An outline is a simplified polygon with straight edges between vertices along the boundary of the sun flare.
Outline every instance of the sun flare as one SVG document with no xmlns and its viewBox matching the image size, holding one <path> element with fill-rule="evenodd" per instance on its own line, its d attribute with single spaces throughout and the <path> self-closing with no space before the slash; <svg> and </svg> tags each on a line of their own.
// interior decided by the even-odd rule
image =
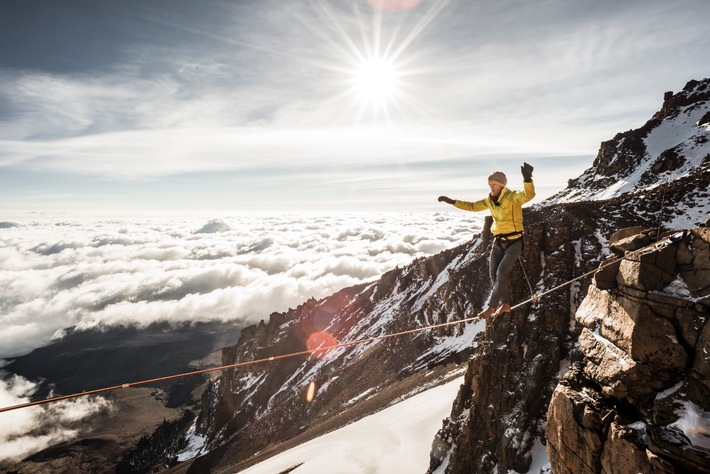
<svg viewBox="0 0 710 474">
<path fill-rule="evenodd" d="M 432 69 L 425 60 L 426 51 L 418 49 L 418 41 L 429 25 L 447 4 L 447 0 L 433 0 L 417 15 L 406 14 L 424 4 L 418 0 L 370 0 L 366 2 L 342 2 L 343 6 L 338 2 L 331 3 L 324 0 L 315 0 L 314 3 L 324 21 L 312 27 L 322 40 L 324 57 L 311 60 L 313 64 L 329 73 L 322 78 L 332 80 L 329 84 L 335 92 L 333 97 L 342 117 L 361 123 L 394 123 L 403 117 L 408 117 L 412 112 L 419 113 L 424 109 L 420 106 L 419 92 L 427 80 L 422 76 Z"/>
<path fill-rule="evenodd" d="M 367 102 L 378 103 L 382 103 L 392 99 L 396 95 L 398 87 L 398 71 L 396 65 L 384 58 L 373 58 L 361 62 L 355 70 L 353 74 L 354 92 L 363 100 Z"/>
</svg>

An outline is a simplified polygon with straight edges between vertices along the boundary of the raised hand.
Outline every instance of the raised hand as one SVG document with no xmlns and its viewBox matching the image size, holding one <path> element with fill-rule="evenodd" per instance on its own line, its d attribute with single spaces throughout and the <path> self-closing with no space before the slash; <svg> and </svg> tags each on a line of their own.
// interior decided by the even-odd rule
<svg viewBox="0 0 710 474">
<path fill-rule="evenodd" d="M 531 182 L 532 180 L 532 173 L 534 169 L 530 164 L 526 163 L 524 163 L 524 164 L 521 168 L 521 172 L 523 176 L 525 182 Z"/>
</svg>

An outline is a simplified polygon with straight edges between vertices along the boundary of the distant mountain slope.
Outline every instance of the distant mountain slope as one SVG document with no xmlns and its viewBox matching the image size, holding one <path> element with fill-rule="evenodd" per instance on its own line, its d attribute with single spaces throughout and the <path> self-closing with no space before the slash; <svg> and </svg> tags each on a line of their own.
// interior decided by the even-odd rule
<svg viewBox="0 0 710 474">
<path fill-rule="evenodd" d="M 544 297 L 542 301 L 485 323 L 459 324 L 405 336 L 334 350 L 325 357 L 300 357 L 226 371 L 203 394 L 201 414 L 183 444 L 190 443 L 189 453 L 202 455 L 175 470 L 182 473 L 189 466 L 193 472 L 231 472 L 254 461 L 256 452 L 277 452 L 279 443 L 336 427 L 380 409 L 392 401 L 412 393 L 432 377 L 441 383 L 458 363 L 468 359 L 466 380 L 454 402 L 451 417 L 445 421 L 432 454 L 432 471 L 446 461 L 448 473 L 527 471 L 530 450 L 544 435 L 544 423 L 550 398 L 577 338 L 574 314 L 590 285 L 587 278 Z M 555 197 L 525 211 L 526 231 L 524 267 L 535 291 L 550 289 L 596 267 L 605 256 L 608 237 L 619 228 L 636 225 L 655 228 L 662 218 L 664 227 L 692 227 L 706 220 L 710 210 L 707 141 L 710 125 L 705 124 L 710 80 L 691 82 L 681 94 L 667 94 L 663 108 L 644 128 L 622 134 L 603 144 L 594 166 Z M 348 342 L 471 317 L 481 308 L 490 285 L 487 275 L 489 241 L 486 235 L 476 235 L 471 242 L 390 271 L 373 283 L 348 288 L 319 301 L 311 300 L 288 312 L 272 314 L 269 320 L 244 330 L 237 345 L 223 349 L 224 365 L 305 350 L 309 340 Z M 512 301 L 523 301 L 531 296 L 521 270 L 517 265 L 512 282 Z M 310 404 L 305 398 L 312 381 L 317 389 Z M 163 458 L 184 459 L 187 448 L 181 453 L 165 453 Z"/>
<path fill-rule="evenodd" d="M 168 373 L 178 373 L 195 368 L 192 364 L 238 338 L 240 330 L 239 325 L 235 323 L 198 322 L 194 324 L 173 325 L 166 323 L 156 323 L 143 328 L 129 327 L 110 327 L 79 331 L 68 329 L 63 337 L 50 345 L 38 348 L 27 354 L 12 360 L 3 370 L 20 375 L 30 380 L 41 380 L 40 388 L 33 395 L 35 399 L 46 398 L 52 389 L 64 394 L 93 390 L 162 376 Z M 168 404 L 172 407 L 191 402 L 190 392 L 204 382 L 205 377 L 195 377 L 183 380 L 155 383 L 150 386 L 165 388 L 169 393 L 171 400 Z"/>
<path fill-rule="evenodd" d="M 680 93 L 667 92 L 661 109 L 641 128 L 617 134 L 613 139 L 602 143 L 597 157 L 592 166 L 578 178 L 571 180 L 567 188 L 549 199 L 549 203 L 562 203 L 578 201 L 599 201 L 623 197 L 638 200 L 637 204 L 643 212 L 659 212 L 658 208 L 650 208 L 644 200 L 644 193 L 669 192 L 663 214 L 669 217 L 666 227 L 689 227 L 705 221 L 710 193 L 706 184 L 710 168 L 710 84 L 707 79 L 702 81 L 690 81 Z"/>
</svg>

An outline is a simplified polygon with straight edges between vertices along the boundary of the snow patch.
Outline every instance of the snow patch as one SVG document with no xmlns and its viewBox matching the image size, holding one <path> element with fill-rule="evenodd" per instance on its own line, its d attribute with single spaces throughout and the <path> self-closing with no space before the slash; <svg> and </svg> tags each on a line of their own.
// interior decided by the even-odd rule
<svg viewBox="0 0 710 474">
<path fill-rule="evenodd" d="M 682 277 L 679 275 L 660 292 L 652 292 L 652 293 L 670 296 L 675 298 L 694 302 L 698 302 L 703 298 L 699 297 L 694 297 L 688 288 L 686 283 Z"/>
<path fill-rule="evenodd" d="M 462 334 L 455 336 L 449 336 L 440 338 L 429 350 L 422 354 L 417 358 L 417 362 L 426 362 L 431 360 L 431 356 L 435 354 L 440 358 L 446 355 L 457 353 L 474 346 L 474 341 L 477 335 L 485 329 L 485 322 L 479 319 L 465 325 Z"/>
<path fill-rule="evenodd" d="M 206 451 L 203 451 L 208 437 L 199 435 L 196 432 L 196 423 L 190 427 L 187 433 L 187 446 L 179 453 L 177 459 L 179 463 L 196 457 L 199 455 L 206 453 Z"/>
<path fill-rule="evenodd" d="M 560 360 L 558 376 L 558 379 L 561 380 L 567 372 L 568 371 L 571 364 L 571 362 L 569 358 L 565 358 L 567 359 Z"/>
<path fill-rule="evenodd" d="M 669 426 L 682 432 L 688 439 L 693 446 L 710 450 L 710 412 L 706 412 L 700 407 L 691 401 L 683 401 L 680 409 L 675 412 L 679 417 L 677 421 Z"/>
<path fill-rule="evenodd" d="M 526 474 L 547 474 L 552 472 L 550 462 L 547 454 L 545 445 L 541 442 L 540 438 L 536 438 L 530 451 L 529 454 L 532 458 L 531 464 Z M 507 471 L 511 473 L 515 471 Z"/>
</svg>

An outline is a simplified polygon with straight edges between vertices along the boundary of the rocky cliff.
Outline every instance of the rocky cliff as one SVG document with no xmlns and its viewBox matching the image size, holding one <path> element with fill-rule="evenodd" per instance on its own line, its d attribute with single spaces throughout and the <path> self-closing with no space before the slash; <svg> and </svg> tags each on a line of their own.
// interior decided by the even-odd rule
<svg viewBox="0 0 710 474">
<path fill-rule="evenodd" d="M 576 320 L 582 327 L 575 361 L 553 392 L 547 419 L 547 450 L 554 472 L 564 473 L 661 472 L 710 472 L 710 279 L 710 228 L 699 228 L 636 250 L 638 246 L 648 242 L 642 234 L 627 237 L 617 251 L 629 255 L 619 263 L 600 272 L 576 314 Z"/>
</svg>

